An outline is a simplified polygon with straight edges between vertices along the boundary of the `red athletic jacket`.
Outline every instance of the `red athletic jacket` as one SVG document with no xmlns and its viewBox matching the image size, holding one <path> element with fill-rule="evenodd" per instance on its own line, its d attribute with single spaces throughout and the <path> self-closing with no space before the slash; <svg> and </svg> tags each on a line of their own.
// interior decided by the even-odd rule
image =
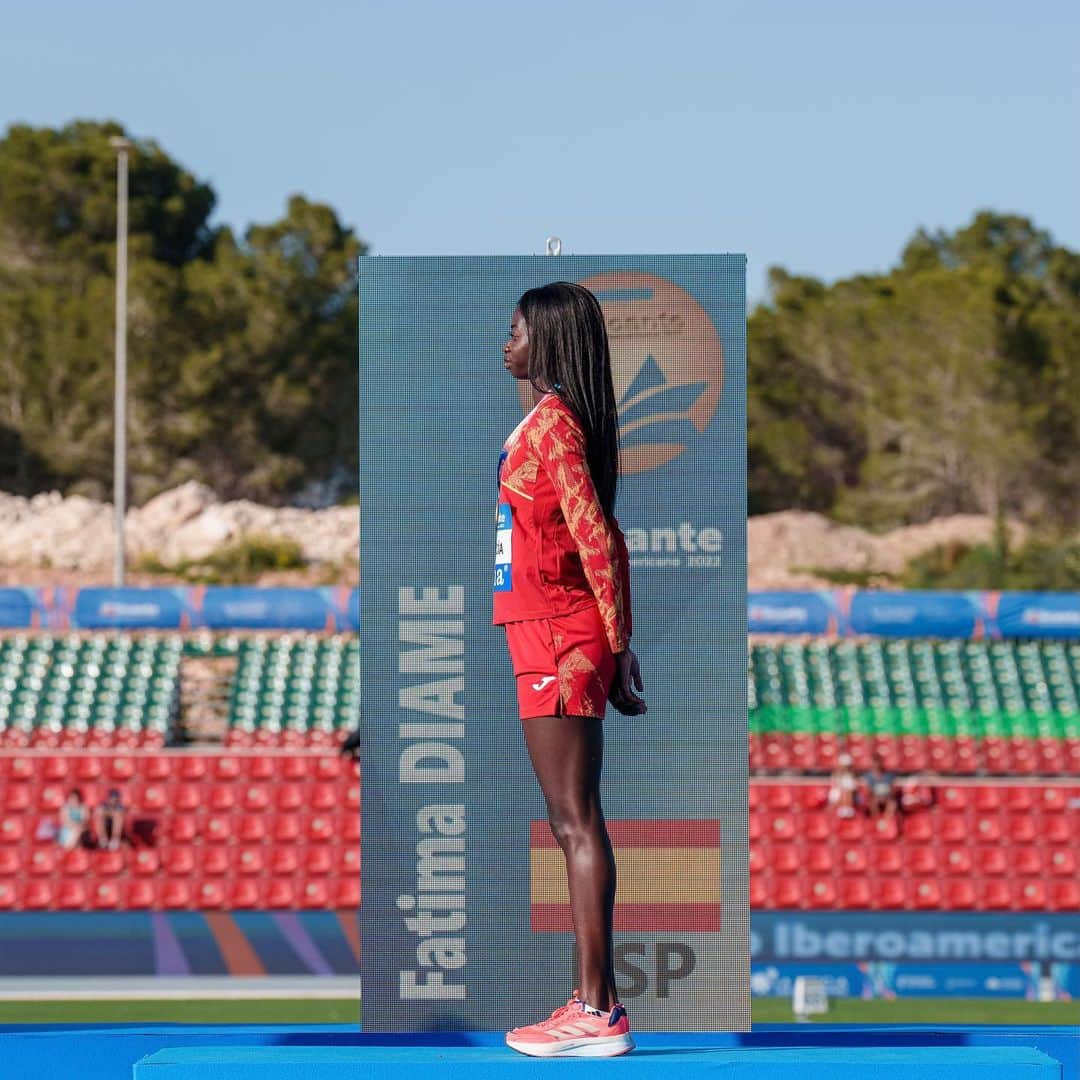
<svg viewBox="0 0 1080 1080">
<path fill-rule="evenodd" d="M 605 517 L 587 466 L 585 436 L 572 410 L 553 393 L 543 397 L 508 438 L 500 458 L 495 580 L 493 598 L 495 624 L 570 614 L 596 603 L 613 653 L 627 648 L 632 631 L 629 585 L 629 560 L 625 541 L 616 521 Z"/>
</svg>

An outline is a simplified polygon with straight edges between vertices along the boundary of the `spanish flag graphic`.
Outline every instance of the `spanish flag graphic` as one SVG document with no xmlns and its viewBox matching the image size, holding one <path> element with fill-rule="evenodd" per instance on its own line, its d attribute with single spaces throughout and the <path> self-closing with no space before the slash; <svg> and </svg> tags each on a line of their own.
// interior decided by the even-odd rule
<svg viewBox="0 0 1080 1080">
<path fill-rule="evenodd" d="M 720 821 L 712 819 L 672 820 L 621 819 L 607 822 L 617 864 L 618 880 L 614 930 L 655 932 L 674 931 L 702 932 L 719 930 L 721 918 L 720 875 Z M 530 875 L 531 925 L 533 932 L 569 932 L 572 928 L 563 856 L 546 821 L 532 821 L 530 833 Z"/>
</svg>

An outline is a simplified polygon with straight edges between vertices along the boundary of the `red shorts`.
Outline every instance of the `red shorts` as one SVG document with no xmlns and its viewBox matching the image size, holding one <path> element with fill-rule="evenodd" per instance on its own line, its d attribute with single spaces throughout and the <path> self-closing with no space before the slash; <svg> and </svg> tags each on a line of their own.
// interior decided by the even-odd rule
<svg viewBox="0 0 1080 1080">
<path fill-rule="evenodd" d="M 508 647 L 516 681 L 520 718 L 561 715 L 603 718 L 615 670 L 615 663 L 598 609 L 594 606 L 563 616 L 513 622 L 505 624 Z"/>
</svg>

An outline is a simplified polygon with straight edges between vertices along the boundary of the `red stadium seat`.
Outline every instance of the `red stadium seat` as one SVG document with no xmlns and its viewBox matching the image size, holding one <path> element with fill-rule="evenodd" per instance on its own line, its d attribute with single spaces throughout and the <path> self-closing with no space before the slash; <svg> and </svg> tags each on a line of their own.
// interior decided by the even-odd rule
<svg viewBox="0 0 1080 1080">
<path fill-rule="evenodd" d="M 201 837 L 204 843 L 217 844 L 227 843 L 233 838 L 230 819 L 227 814 L 216 813 L 208 816 L 202 822 Z"/>
<path fill-rule="evenodd" d="M 184 844 L 189 843 L 197 837 L 199 830 L 198 820 L 193 814 L 174 814 L 171 819 L 168 830 L 170 838 L 174 843 Z"/>
<path fill-rule="evenodd" d="M 288 843 L 297 841 L 302 833 L 302 827 L 301 820 L 296 814 L 277 815 L 274 822 L 273 831 L 273 840 L 278 843 Z"/>
<path fill-rule="evenodd" d="M 13 908 L 16 904 L 17 895 L 15 887 L 13 883 L 0 880 L 0 910 L 7 910 Z"/>
<path fill-rule="evenodd" d="M 185 781 L 201 781 L 208 775 L 207 757 L 199 755 L 183 755 L 179 761 L 179 778 Z"/>
<path fill-rule="evenodd" d="M 23 884 L 19 906 L 25 909 L 36 910 L 46 909 L 52 906 L 54 901 L 53 887 L 50 882 L 43 880 L 33 880 Z"/>
<path fill-rule="evenodd" d="M 773 883 L 772 906 L 778 909 L 795 909 L 801 907 L 802 895 L 801 889 L 797 878 L 790 877 L 776 878 Z"/>
<path fill-rule="evenodd" d="M 977 906 L 977 892 L 972 880 L 962 879 L 949 881 L 946 886 L 946 908 L 951 909 L 971 909 Z"/>
<path fill-rule="evenodd" d="M 12 848 L 8 847 L 0 848 L 0 877 L 10 877 L 19 876 L 21 869 L 21 861 L 18 853 Z"/>
<path fill-rule="evenodd" d="M 18 756 L 9 758 L 0 758 L 0 778 L 10 782 L 29 781 L 36 778 L 37 774 L 38 758 L 23 756 Z"/>
<path fill-rule="evenodd" d="M 6 817 L 0 821 L 0 843 L 15 845 L 22 842 L 25 831 L 22 816 Z"/>
<path fill-rule="evenodd" d="M 751 875 L 760 874 L 764 872 L 768 866 L 768 861 L 763 848 L 757 845 L 752 845 L 749 850 L 749 871 Z M 2 874 L 2 862 L 0 862 L 0 874 Z M 0 854 L 0 859 L 2 859 L 2 854 Z"/>
<path fill-rule="evenodd" d="M 68 778 L 70 770 L 70 761 L 66 755 L 57 755 L 45 758 L 41 761 L 40 778 L 46 782 L 64 782 Z"/>
<path fill-rule="evenodd" d="M 1004 850 L 999 847 L 976 849 L 976 856 L 980 873 L 989 876 L 1001 876 L 1007 874 L 1009 870 L 1009 861 Z"/>
<path fill-rule="evenodd" d="M 970 808 L 972 801 L 969 788 L 950 785 L 939 788 L 937 804 L 941 809 L 951 812 L 966 813 Z"/>
<path fill-rule="evenodd" d="M 266 810 L 270 805 L 271 799 L 270 790 L 267 786 L 260 784 L 248 784 L 243 788 L 242 805 L 243 809 L 250 812 L 260 812 Z"/>
<path fill-rule="evenodd" d="M 130 804 L 135 811 L 147 813 L 161 813 L 170 803 L 165 786 L 158 783 L 150 783 L 136 786 L 131 794 Z"/>
<path fill-rule="evenodd" d="M 911 873 L 921 875 L 935 874 L 938 867 L 938 858 L 937 849 L 931 845 L 919 845 L 908 847 L 906 855 L 907 870 Z"/>
<path fill-rule="evenodd" d="M 346 878 L 338 881 L 335 888 L 334 905 L 337 909 L 351 909 L 360 907 L 361 897 L 361 882 L 357 879 Z"/>
<path fill-rule="evenodd" d="M 309 767 L 310 758 L 302 755 L 289 755 L 280 759 L 280 775 L 284 780 L 297 781 L 302 781 L 307 779 L 309 775 Z"/>
<path fill-rule="evenodd" d="M 220 781 L 233 781 L 241 775 L 241 764 L 237 757 L 230 755 L 226 756 L 214 756 L 213 761 L 213 773 L 215 778 Z"/>
<path fill-rule="evenodd" d="M 51 876 L 56 869 L 57 856 L 56 849 L 51 846 L 47 847 L 41 846 L 31 850 L 27 864 L 27 869 L 29 874 L 36 877 Z"/>
<path fill-rule="evenodd" d="M 782 784 L 769 784 L 765 790 L 767 807 L 774 811 L 788 811 L 794 806 L 794 798 L 790 786 Z"/>
<path fill-rule="evenodd" d="M 750 781 L 748 788 L 748 810 L 752 813 L 757 810 L 762 808 L 764 804 L 761 785 Z"/>
<path fill-rule="evenodd" d="M 265 895 L 265 902 L 267 907 L 273 909 L 293 909 L 296 905 L 296 898 L 295 889 L 291 881 L 283 880 L 271 880 L 268 884 Z"/>
<path fill-rule="evenodd" d="M 261 814 L 253 813 L 241 816 L 236 831 L 236 837 L 239 842 L 247 844 L 259 842 L 265 839 L 267 828 L 267 817 Z"/>
<path fill-rule="evenodd" d="M 196 893 L 196 905 L 201 909 L 219 909 L 225 906 L 226 894 L 221 882 L 216 880 L 204 880 L 199 883 Z"/>
<path fill-rule="evenodd" d="M 1023 910 L 1045 910 L 1048 905 L 1048 898 L 1045 885 L 1041 880 L 1016 882 L 1014 888 L 1014 904 Z"/>
<path fill-rule="evenodd" d="M 136 880 L 129 882 L 124 895 L 124 906 L 129 909 L 148 909 L 158 906 L 157 891 L 153 882 L 146 880 Z"/>
<path fill-rule="evenodd" d="M 306 802 L 302 786 L 295 783 L 287 783 L 279 786 L 276 795 L 276 806 L 279 811 L 293 811 L 305 808 Z"/>
<path fill-rule="evenodd" d="M 90 866 L 90 855 L 84 848 L 76 847 L 63 853 L 60 857 L 60 870 L 64 875 L 74 877 L 82 877 L 86 875 Z"/>
<path fill-rule="evenodd" d="M 350 782 L 346 788 L 345 792 L 345 796 L 343 804 L 344 808 L 350 811 L 358 812 L 361 807 L 361 785 L 357 782 Z"/>
<path fill-rule="evenodd" d="M 1055 876 L 1066 877 L 1074 877 L 1077 873 L 1077 864 L 1075 854 L 1071 848 L 1063 848 L 1055 847 L 1047 850 L 1046 861 L 1050 873 Z"/>
<path fill-rule="evenodd" d="M 1045 812 L 1061 812 L 1066 809 L 1069 799 L 1064 788 L 1052 786 L 1044 786 L 1039 793 L 1039 801 Z"/>
<path fill-rule="evenodd" d="M 1048 906 L 1051 910 L 1064 911 L 1080 911 L 1080 881 L 1074 880 L 1056 881 L 1051 884 L 1049 893 Z"/>
<path fill-rule="evenodd" d="M 941 906 L 941 893 L 937 880 L 933 878 L 919 878 L 912 883 L 911 894 L 911 907 L 917 909 L 935 909 Z"/>
<path fill-rule="evenodd" d="M 340 873 L 346 876 L 352 875 L 359 876 L 361 868 L 361 853 L 358 847 L 347 846 L 340 849 L 339 857 L 339 864 L 338 868 Z"/>
<path fill-rule="evenodd" d="M 943 852 L 942 865 L 945 872 L 951 876 L 968 876 L 972 871 L 973 866 L 972 851 L 968 846 L 960 847 L 950 846 Z"/>
<path fill-rule="evenodd" d="M 136 852 L 132 861 L 132 870 L 134 874 L 143 877 L 156 876 L 160 867 L 160 860 L 156 851 L 144 847 Z"/>
<path fill-rule="evenodd" d="M 1011 786 L 1003 789 L 1007 810 L 1018 812 L 1029 812 L 1034 805 L 1034 800 L 1031 787 L 1025 786 Z"/>
<path fill-rule="evenodd" d="M 992 786 L 982 786 L 972 789 L 974 808 L 980 812 L 993 812 L 1001 809 L 1003 801 L 1001 788 Z"/>
<path fill-rule="evenodd" d="M 801 836 L 807 840 L 814 841 L 828 841 L 835 833 L 836 815 L 827 812 L 815 810 L 801 814 Z"/>
<path fill-rule="evenodd" d="M 243 759 L 245 763 L 244 770 L 249 780 L 258 781 L 266 781 L 274 779 L 277 773 L 276 758 L 259 754 L 254 754 Z"/>
<path fill-rule="evenodd" d="M 997 816 L 981 816 L 975 821 L 972 831 L 973 835 L 980 843 L 997 844 L 1001 842 L 1002 836 L 1001 822 Z"/>
<path fill-rule="evenodd" d="M 966 816 L 958 814 L 946 814 L 937 819 L 936 835 L 942 841 L 949 844 L 958 844 L 968 841 L 970 837 L 970 828 Z"/>
<path fill-rule="evenodd" d="M 295 846 L 273 848 L 270 863 L 270 872 L 277 876 L 290 876 L 295 874 L 299 866 L 299 862 Z"/>
<path fill-rule="evenodd" d="M 804 858 L 805 869 L 810 873 L 816 875 L 826 875 L 833 873 L 834 861 L 832 849 L 826 844 L 812 844 L 805 849 Z"/>
<path fill-rule="evenodd" d="M 330 848 L 324 847 L 313 847 L 307 851 L 304 867 L 305 873 L 309 876 L 325 876 L 332 873 L 334 861 Z"/>
<path fill-rule="evenodd" d="M 185 880 L 168 880 L 162 885 L 161 896 L 161 906 L 167 909 L 176 910 L 188 908 L 192 903 L 190 883 Z"/>
<path fill-rule="evenodd" d="M 327 843 L 333 840 L 337 832 L 334 821 L 330 816 L 323 814 L 317 814 L 309 818 L 307 822 L 306 835 L 310 843 Z"/>
<path fill-rule="evenodd" d="M 233 883 L 229 892 L 229 905 L 235 909 L 246 909 L 260 906 L 260 890 L 258 884 L 252 880 L 238 880 Z"/>
<path fill-rule="evenodd" d="M 87 904 L 87 892 L 85 884 L 81 881 L 75 880 L 67 880 L 60 882 L 56 890 L 55 906 L 65 910 L 81 909 Z"/>
<path fill-rule="evenodd" d="M 837 839 L 841 842 L 847 844 L 857 843 L 863 840 L 866 834 L 867 828 L 865 820 L 859 816 L 848 818 L 838 818 L 834 832 Z"/>
<path fill-rule="evenodd" d="M 837 903 L 837 895 L 832 877 L 818 877 L 810 880 L 805 891 L 805 907 L 816 909 L 830 909 L 835 907 Z"/>
<path fill-rule="evenodd" d="M 900 847 L 893 845 L 878 845 L 874 850 L 874 867 L 877 873 L 886 875 L 897 874 L 905 870 L 904 859 Z"/>
<path fill-rule="evenodd" d="M 96 875 L 109 877 L 121 874 L 125 867 L 125 854 L 124 850 L 109 851 L 98 851 L 93 854 L 91 866 Z"/>
<path fill-rule="evenodd" d="M 907 818 L 904 825 L 904 837 L 906 841 L 913 843 L 922 843 L 932 840 L 935 836 L 934 819 L 930 813 L 916 813 Z"/>
<path fill-rule="evenodd" d="M 354 812 L 345 814 L 341 822 L 341 839 L 348 843 L 360 844 L 361 839 L 361 834 L 362 824 L 360 815 Z"/>
<path fill-rule="evenodd" d="M 120 896 L 119 889 L 116 883 L 111 881 L 98 881 L 93 885 L 89 902 L 91 907 L 98 910 L 114 909 L 120 905 Z"/>
<path fill-rule="evenodd" d="M 229 870 L 229 855 L 228 850 L 222 847 L 215 846 L 202 849 L 200 856 L 199 868 L 202 875 L 219 876 L 225 875 Z"/>
<path fill-rule="evenodd" d="M 21 814 L 27 812 L 31 805 L 31 785 L 24 783 L 14 783 L 7 786 L 5 791 L 2 810 L 8 814 Z"/>
<path fill-rule="evenodd" d="M 993 910 L 1008 910 L 1013 904 L 1012 891 L 1008 882 L 1000 879 L 993 879 L 984 881 L 981 898 L 981 906 L 986 909 Z"/>
<path fill-rule="evenodd" d="M 310 792 L 308 805 L 310 809 L 317 811 L 332 811 L 339 807 L 341 800 L 338 790 L 337 785 L 331 782 L 321 782 L 313 785 Z"/>
<path fill-rule="evenodd" d="M 1011 843 L 1018 845 L 1034 843 L 1039 835 L 1039 831 L 1036 820 L 1030 811 L 1019 813 L 1010 813 L 1006 819 L 1006 831 Z"/>
<path fill-rule="evenodd" d="M 774 872 L 780 874 L 793 874 L 799 872 L 802 867 L 802 856 L 801 849 L 793 844 L 779 844 L 772 847 L 771 866 Z"/>
<path fill-rule="evenodd" d="M 237 795 L 234 785 L 227 783 L 216 783 L 209 789 L 208 806 L 213 811 L 221 813 L 233 810 L 236 805 Z"/>
<path fill-rule="evenodd" d="M 255 847 L 247 847 L 240 850 L 235 860 L 235 868 L 237 872 L 246 876 L 261 875 L 265 867 L 263 855 L 261 848 Z"/>
<path fill-rule="evenodd" d="M 1073 841 L 1073 829 L 1066 814 L 1050 814 L 1044 818 L 1041 828 L 1041 835 L 1044 843 L 1055 844 L 1067 844 Z"/>
<path fill-rule="evenodd" d="M 329 907 L 329 893 L 324 881 L 315 880 L 304 882 L 301 890 L 300 903 L 302 908 L 311 909 L 323 909 Z"/>
<path fill-rule="evenodd" d="M 195 858 L 194 849 L 188 846 L 174 846 L 164 852 L 164 868 L 167 875 L 174 877 L 189 877 L 195 871 Z"/>
<path fill-rule="evenodd" d="M 1038 847 L 1032 846 L 1016 846 L 1011 853 L 1011 871 L 1013 876 L 1019 875 L 1025 877 L 1031 877 L 1043 874 L 1043 862 L 1042 855 Z"/>
<path fill-rule="evenodd" d="M 865 878 L 846 878 L 841 881 L 840 905 L 846 909 L 869 909 L 872 905 L 872 894 L 870 882 Z"/>
<path fill-rule="evenodd" d="M 108 759 L 107 770 L 110 783 L 121 784 L 131 781 L 136 776 L 136 760 L 126 755 L 119 755 Z M 147 781 L 154 782 L 164 778 L 163 777 L 151 775 L 150 759 L 142 759 L 139 763 L 141 767 L 138 771 Z"/>
<path fill-rule="evenodd" d="M 877 909 L 890 910 L 900 909 L 906 906 L 906 889 L 904 880 L 900 878 L 883 878 L 878 881 L 878 885 L 872 896 L 873 907 Z"/>
</svg>

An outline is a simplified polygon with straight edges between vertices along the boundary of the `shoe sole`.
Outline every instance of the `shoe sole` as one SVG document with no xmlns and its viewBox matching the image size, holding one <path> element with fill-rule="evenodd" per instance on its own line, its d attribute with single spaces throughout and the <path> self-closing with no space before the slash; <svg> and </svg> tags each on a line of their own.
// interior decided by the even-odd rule
<svg viewBox="0 0 1080 1080">
<path fill-rule="evenodd" d="M 630 1033 L 618 1036 L 598 1037 L 549 1043 L 518 1042 L 507 1036 L 506 1043 L 508 1047 L 527 1056 L 540 1057 L 610 1057 L 619 1056 L 629 1052 L 636 1047 Z"/>
</svg>

